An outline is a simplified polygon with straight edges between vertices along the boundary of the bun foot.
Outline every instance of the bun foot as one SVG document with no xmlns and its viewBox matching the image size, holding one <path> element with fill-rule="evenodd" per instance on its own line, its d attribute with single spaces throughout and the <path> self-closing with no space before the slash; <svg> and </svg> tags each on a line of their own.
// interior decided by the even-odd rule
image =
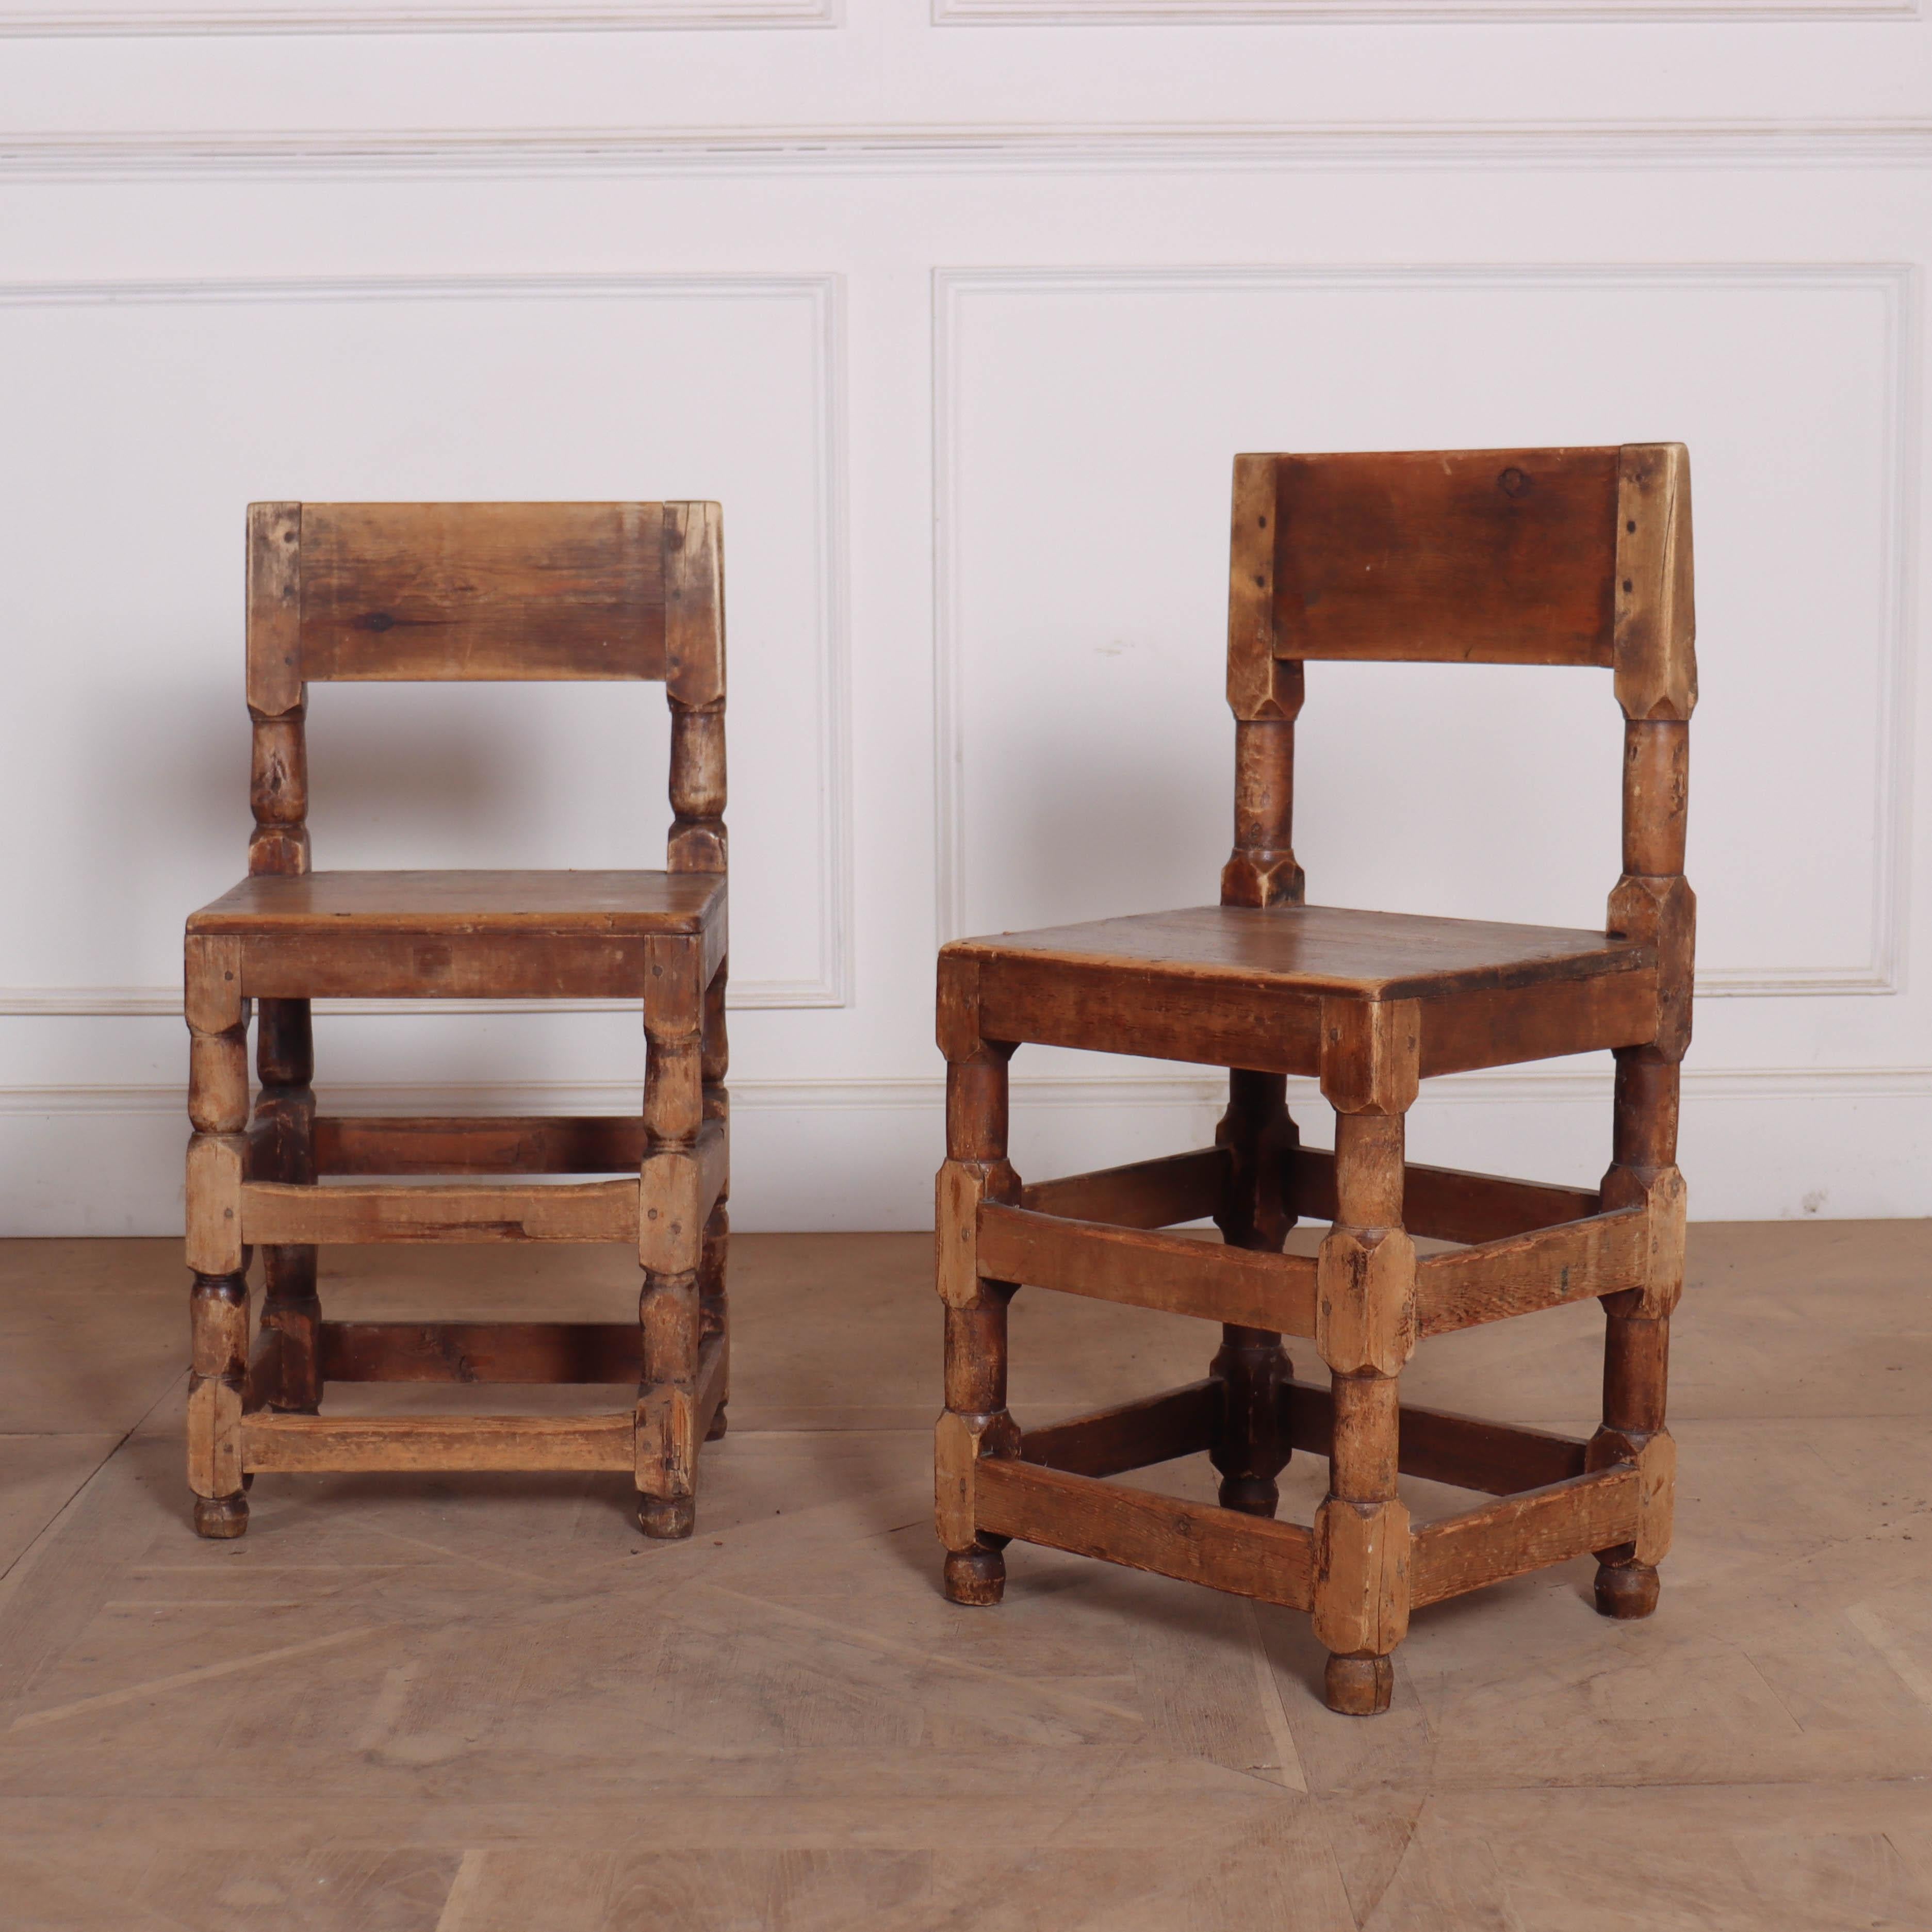
<svg viewBox="0 0 1932 1932">
<path fill-rule="evenodd" d="M 694 1498 L 688 1496 L 665 1498 L 642 1494 L 638 1498 L 638 1520 L 644 1534 L 656 1540 L 681 1540 L 692 1536 L 694 1526 Z"/>
<path fill-rule="evenodd" d="M 1660 1594 L 1660 1578 L 1655 1566 L 1633 1562 L 1622 1564 L 1600 1564 L 1597 1572 L 1594 1589 L 1595 1606 L 1600 1614 L 1622 1621 L 1648 1617 L 1656 1610 Z"/>
<path fill-rule="evenodd" d="M 1340 1714 L 1360 1716 L 1378 1715 L 1389 1709 L 1392 1697 L 1394 1677 L 1392 1660 L 1386 1656 L 1330 1654 L 1327 1663 L 1324 1693 L 1328 1708 Z"/>
<path fill-rule="evenodd" d="M 1262 1478 L 1224 1474 L 1220 1484 L 1219 1498 L 1221 1507 L 1259 1517 L 1274 1518 L 1279 1502 L 1279 1486 L 1274 1480 Z"/>
<path fill-rule="evenodd" d="M 213 1540 L 226 1540 L 239 1538 L 246 1532 L 248 1520 L 248 1505 L 244 1496 L 238 1494 L 220 1498 L 196 1498 L 194 1512 L 195 1532 L 202 1538 Z"/>
<path fill-rule="evenodd" d="M 988 1550 L 977 1550 L 966 1552 L 948 1552 L 944 1562 L 944 1593 L 950 1601 L 959 1605 L 983 1606 L 998 1604 L 1003 1597 L 1006 1572 L 1005 1559 L 1000 1552 Z"/>
</svg>

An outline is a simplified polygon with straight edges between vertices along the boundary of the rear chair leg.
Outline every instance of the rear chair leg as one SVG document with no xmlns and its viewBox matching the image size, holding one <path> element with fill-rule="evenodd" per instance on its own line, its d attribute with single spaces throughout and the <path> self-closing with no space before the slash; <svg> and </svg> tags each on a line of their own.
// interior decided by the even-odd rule
<svg viewBox="0 0 1932 1932">
<path fill-rule="evenodd" d="M 722 1198 L 706 1225 L 698 1279 L 700 1344 L 716 1336 L 727 1350 L 728 1378 L 728 1300 L 726 1288 L 726 1265 L 729 1242 L 729 1218 Z M 728 1430 L 727 1397 L 720 1397 L 704 1439 L 713 1442 L 724 1437 Z"/>
<path fill-rule="evenodd" d="M 1675 1162 L 1680 1067 L 1651 1046 L 1618 1052 L 1613 1162 L 1604 1180 L 1604 1209 L 1647 1204 L 1652 1223 L 1646 1287 L 1604 1298 L 1606 1318 L 1602 1425 L 1588 1446 L 1588 1458 L 1592 1468 L 1625 1460 L 1637 1462 L 1645 1472 L 1640 1540 L 1600 1551 L 1594 1593 L 1599 1612 L 1621 1620 L 1646 1617 L 1655 1610 L 1661 1594 L 1658 1563 L 1668 1547 L 1671 1529 L 1672 1448 L 1665 1426 L 1670 1314 L 1681 1294 L 1683 1275 L 1684 1188 Z"/>
<path fill-rule="evenodd" d="M 307 1000 L 264 1000 L 260 1002 L 257 1022 L 257 1070 L 261 1084 L 251 1140 L 252 1177 L 297 1185 L 315 1186 L 314 1064 L 311 1009 Z M 256 1394 L 266 1406 L 284 1413 L 319 1413 L 322 1393 L 320 1348 L 321 1309 L 317 1290 L 317 1249 L 309 1245 L 275 1245 L 262 1250 L 265 1291 L 260 1326 L 276 1336 L 273 1388 Z"/>
<path fill-rule="evenodd" d="M 716 1335 L 727 1352 L 728 1390 L 729 1334 L 727 1276 L 729 1241 L 728 1201 L 730 1190 L 728 1168 L 724 1186 L 705 1227 L 699 1270 L 700 1341 L 707 1341 Z M 705 997 L 702 1050 L 703 1105 L 705 1118 L 725 1122 L 728 1131 L 729 1094 L 723 1083 L 729 1068 L 725 1006 L 728 968 L 722 962 Z M 726 1397 L 721 1396 L 704 1439 L 718 1441 L 727 1432 Z"/>
<path fill-rule="evenodd" d="M 979 1531 L 975 1518 L 973 1474 L 982 1454 L 1016 1454 L 1019 1435 L 1006 1409 L 1007 1313 L 1014 1285 L 980 1280 L 976 1258 L 976 1215 L 980 1202 L 1016 1201 L 1019 1182 L 1006 1159 L 1009 1045 L 972 1040 L 948 1042 L 943 1023 L 941 1045 L 949 1053 L 947 1094 L 948 1158 L 938 1177 L 936 1222 L 940 1292 L 945 1304 L 945 1411 L 937 1427 L 935 1448 L 936 1527 L 945 1550 L 944 1588 L 949 1600 L 962 1605 L 985 1606 L 999 1603 L 1004 1588 L 1006 1538 Z"/>
<path fill-rule="evenodd" d="M 1264 1517 L 1274 1516 L 1280 1499 L 1277 1477 L 1291 1456 L 1278 1393 L 1293 1373 L 1278 1333 L 1224 1324 L 1222 1346 L 1210 1364 L 1210 1375 L 1221 1386 L 1222 1406 L 1210 1460 L 1221 1476 L 1218 1497 L 1222 1507 Z M 1298 1142 L 1296 1130 L 1285 1106 L 1285 1077 L 1237 1070 L 1230 1072 L 1229 1108 L 1216 1130 L 1216 1142 L 1231 1154 L 1229 1184 L 1215 1220 L 1228 1246 L 1279 1252 L 1295 1221 L 1282 1198 L 1283 1166 Z"/>
</svg>

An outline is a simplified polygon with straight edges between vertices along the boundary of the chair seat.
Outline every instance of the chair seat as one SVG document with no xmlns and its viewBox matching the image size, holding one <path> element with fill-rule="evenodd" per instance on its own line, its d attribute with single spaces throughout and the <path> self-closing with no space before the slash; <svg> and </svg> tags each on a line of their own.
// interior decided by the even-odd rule
<svg viewBox="0 0 1932 1932">
<path fill-rule="evenodd" d="M 327 929 L 340 920 L 352 920 L 368 932 L 431 934 L 479 931 L 652 934 L 698 933 L 724 901 L 724 884 L 720 875 L 640 871 L 318 871 L 298 877 L 250 877 L 189 918 L 189 932 L 229 935 Z"/>
<path fill-rule="evenodd" d="M 638 871 L 402 871 L 318 872 L 298 876 L 252 876 L 189 918 L 190 937 L 240 941 L 244 992 L 252 997 L 640 997 L 648 973 L 646 951 L 652 940 L 697 942 L 705 956 L 706 982 L 724 950 L 726 885 L 721 874 Z"/>
<path fill-rule="evenodd" d="M 1655 1028 L 1656 954 L 1652 946 L 1594 932 L 1320 907 L 1243 908 L 1212 905 L 955 941 L 944 956 L 976 974 L 982 1036 L 1126 1052 L 1213 1064 L 1305 1074 L 1317 1072 L 1323 1001 L 1418 1001 L 1425 1075 L 1643 1042 Z"/>
</svg>

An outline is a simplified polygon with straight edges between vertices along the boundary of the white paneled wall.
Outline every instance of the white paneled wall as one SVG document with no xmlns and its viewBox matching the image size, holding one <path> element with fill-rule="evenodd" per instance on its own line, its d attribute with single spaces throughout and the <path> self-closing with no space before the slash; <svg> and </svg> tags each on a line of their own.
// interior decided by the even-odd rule
<svg viewBox="0 0 1932 1932">
<path fill-rule="evenodd" d="M 248 824 L 240 602 L 242 506 L 251 497 L 716 496 L 725 505 L 730 627 L 736 1220 L 747 1228 L 922 1226 L 941 1138 L 931 957 L 950 934 L 1210 899 L 1227 843 L 1232 733 L 1220 695 L 1228 464 L 1235 450 L 1684 440 L 1696 474 L 1702 702 L 1695 724 L 1690 872 L 1702 907 L 1698 1038 L 1687 1072 L 1684 1162 L 1704 1216 L 1932 1214 L 1932 1016 L 1916 770 L 1926 739 L 1924 261 L 1932 244 L 1932 25 L 1906 0 L 0 0 L 0 1234 L 161 1232 L 178 1224 L 185 1041 L 176 988 L 182 917 L 238 874 Z M 1310 670 L 1297 842 L 1318 900 L 1588 925 L 1616 873 L 1617 716 L 1604 676 L 1582 671 L 1322 666 Z M 326 687 L 310 707 L 320 863 L 657 863 L 664 820 L 662 694 L 611 687 Z M 628 1012 L 400 1009 L 399 1002 L 320 1022 L 320 1084 L 360 1109 L 607 1108 L 634 1101 L 643 1042 Z M 1016 1160 L 1033 1172 L 1197 1143 L 1214 1118 L 1214 1082 L 1187 1068 L 1030 1049 L 1017 1061 Z M 1587 1060 L 1438 1082 L 1415 1116 L 1422 1156 L 1580 1180 L 1606 1158 L 1607 1069 Z"/>
</svg>

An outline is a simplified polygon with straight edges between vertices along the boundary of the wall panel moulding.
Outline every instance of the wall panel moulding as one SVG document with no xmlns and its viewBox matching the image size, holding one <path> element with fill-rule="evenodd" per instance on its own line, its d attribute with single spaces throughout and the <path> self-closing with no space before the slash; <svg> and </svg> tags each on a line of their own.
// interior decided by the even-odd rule
<svg viewBox="0 0 1932 1932">
<path fill-rule="evenodd" d="M 1916 17 L 1919 0 L 932 0 L 932 18 L 939 26 L 1160 26 L 1188 27 L 1304 22 L 1339 25 L 1472 22 L 1618 22 L 1886 20 Z"/>
<path fill-rule="evenodd" d="M 1932 118 L 1874 117 L 1826 121 L 1687 118 L 1592 122 L 1058 124 L 970 123 L 812 127 L 760 124 L 678 129 L 318 129 L 288 133 L 0 133 L 0 176 L 17 179 L 259 177 L 528 178 L 669 174 L 722 176 L 811 171 L 864 174 L 967 171 L 1069 172 L 1436 169 L 1650 169 L 1658 167 L 1924 167 L 1932 165 Z"/>
<path fill-rule="evenodd" d="M 489 0 L 403 0 L 390 5 L 345 0 L 201 0 L 201 4 L 178 4 L 178 0 L 108 0 L 108 4 L 49 6 L 26 0 L 0 0 L 0 36 L 111 36 L 468 32 L 538 32 L 836 27 L 842 24 L 842 0 L 608 0 L 602 5 L 574 0 L 518 0 L 518 4 L 489 4 Z"/>
</svg>

